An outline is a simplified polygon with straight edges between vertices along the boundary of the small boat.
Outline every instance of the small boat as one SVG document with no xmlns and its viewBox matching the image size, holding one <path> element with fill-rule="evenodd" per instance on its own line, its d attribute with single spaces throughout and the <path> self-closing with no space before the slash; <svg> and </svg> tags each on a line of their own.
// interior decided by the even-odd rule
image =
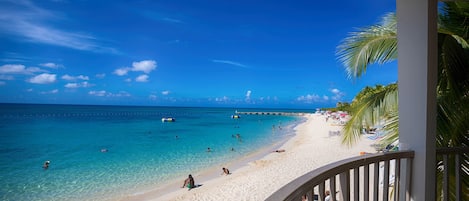
<svg viewBox="0 0 469 201">
<path fill-rule="evenodd" d="M 233 119 L 237 119 L 242 117 L 239 115 L 231 115 L 232 120 Z"/>
<path fill-rule="evenodd" d="M 163 122 L 174 122 L 177 120 L 175 118 L 171 117 L 164 117 L 160 120 Z"/>
</svg>

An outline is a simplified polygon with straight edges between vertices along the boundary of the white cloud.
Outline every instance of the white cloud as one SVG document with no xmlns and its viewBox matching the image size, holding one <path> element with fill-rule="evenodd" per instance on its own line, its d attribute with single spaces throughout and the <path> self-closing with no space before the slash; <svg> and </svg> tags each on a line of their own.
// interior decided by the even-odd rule
<svg viewBox="0 0 469 201">
<path fill-rule="evenodd" d="M 142 72 L 146 74 L 148 74 L 152 71 L 156 69 L 157 66 L 156 61 L 152 60 L 142 60 L 144 61 L 134 62 L 133 61 L 132 66 L 131 68 L 127 67 L 117 68 L 119 69 L 114 70 L 113 74 L 115 74 L 119 76 L 123 76 L 128 74 L 129 71 L 138 72 Z"/>
<path fill-rule="evenodd" d="M 330 91 L 334 94 L 331 98 L 333 100 L 337 101 L 342 99 L 342 98 L 345 94 L 338 89 L 335 88 Z"/>
<path fill-rule="evenodd" d="M 68 84 L 64 85 L 64 87 L 69 88 L 79 88 L 79 84 L 77 83 L 66 83 Z"/>
<path fill-rule="evenodd" d="M 26 90 L 28 92 L 32 92 L 34 90 L 31 88 Z"/>
<path fill-rule="evenodd" d="M 102 90 L 98 91 L 89 91 L 88 94 L 90 95 L 102 97 L 106 96 L 107 97 L 127 97 L 131 96 L 131 94 L 125 91 L 121 91 L 115 94 L 108 92 L 105 91 L 105 90 Z"/>
<path fill-rule="evenodd" d="M 298 101 L 306 103 L 310 103 L 317 102 L 321 100 L 321 97 L 319 95 L 313 94 L 306 94 L 308 95 L 298 97 L 297 100 Z"/>
<path fill-rule="evenodd" d="M 64 74 L 61 78 L 68 81 L 83 80 L 89 80 L 89 77 L 87 76 L 82 75 L 76 76 L 71 76 L 67 74 L 65 76 Z"/>
<path fill-rule="evenodd" d="M 132 82 L 132 79 L 130 78 L 128 78 L 123 81 L 127 82 Z"/>
<path fill-rule="evenodd" d="M 86 82 L 76 83 L 68 83 L 65 85 L 64 86 L 64 87 L 69 88 L 85 88 L 94 86 L 94 85 L 89 83 L 85 81 Z"/>
<path fill-rule="evenodd" d="M 58 68 L 62 67 L 62 65 L 53 63 L 51 62 L 47 63 L 44 63 L 40 64 L 41 66 L 50 68 L 54 69 L 58 69 Z"/>
<path fill-rule="evenodd" d="M 88 94 L 90 95 L 97 96 L 101 96 L 99 97 L 103 96 L 106 96 L 107 92 L 103 90 L 99 91 L 89 91 Z"/>
<path fill-rule="evenodd" d="M 329 97 L 325 95 L 324 94 L 323 98 L 325 101 L 329 100 Z"/>
<path fill-rule="evenodd" d="M 250 90 L 248 90 L 245 95 L 245 101 L 249 102 L 251 99 L 251 95 L 252 91 Z"/>
<path fill-rule="evenodd" d="M 56 80 L 56 75 L 54 74 L 43 73 L 43 74 L 38 75 L 28 80 L 30 83 L 39 84 L 47 84 L 54 83 Z"/>
<path fill-rule="evenodd" d="M 1 66 L 0 67 L 0 74 L 32 74 L 38 72 L 48 72 L 46 71 L 36 67 L 31 67 L 27 68 L 23 65 L 19 64 L 6 64 Z"/>
<path fill-rule="evenodd" d="M 55 94 L 59 92 L 59 90 L 57 89 L 53 89 L 55 90 L 47 91 L 40 92 L 40 94 Z"/>
<path fill-rule="evenodd" d="M 171 92 L 167 90 L 166 91 L 162 91 L 161 94 L 163 95 L 167 95 Z"/>
<path fill-rule="evenodd" d="M 0 29 L 3 33 L 15 36 L 20 40 L 33 43 L 39 43 L 65 47 L 74 49 L 98 52 L 118 53 L 115 49 L 98 45 L 97 39 L 90 35 L 76 32 L 64 31 L 56 28 L 47 23 L 48 22 L 63 20 L 65 15 L 57 15 L 54 13 L 35 5 L 32 1 L 24 0 L 22 1 L 3 1 L 3 4 L 0 8 Z"/>
<path fill-rule="evenodd" d="M 218 98 L 219 97 L 215 98 L 216 103 L 217 102 L 226 102 L 230 100 L 227 96 L 222 96 L 224 97 Z"/>
<path fill-rule="evenodd" d="M 129 93 L 125 91 L 121 91 L 116 94 L 111 94 L 110 92 L 109 96 L 120 97 L 130 97 L 131 96 L 130 93 Z"/>
<path fill-rule="evenodd" d="M 152 60 L 142 60 L 144 61 L 137 62 L 133 62 L 132 65 L 132 71 L 141 71 L 147 74 L 156 69 L 157 65 L 156 66 L 156 61 Z"/>
<path fill-rule="evenodd" d="M 131 68 L 123 67 L 125 68 L 120 68 L 115 70 L 113 73 L 119 76 L 123 76 L 127 74 L 130 69 Z"/>
<path fill-rule="evenodd" d="M 149 99 L 152 100 L 156 100 L 157 98 L 157 96 L 152 94 L 150 96 L 149 94 Z"/>
<path fill-rule="evenodd" d="M 100 74 L 97 74 L 94 76 L 101 79 L 105 77 L 107 75 L 104 73 Z"/>
<path fill-rule="evenodd" d="M 0 73 L 10 74 L 14 74 L 23 73 L 25 70 L 25 66 L 23 65 L 5 64 L 7 65 L 2 65 L 0 68 Z"/>
<path fill-rule="evenodd" d="M 87 87 L 91 87 L 95 85 L 93 84 L 91 84 L 86 81 L 85 81 L 81 83 L 81 86 L 86 88 Z"/>
<path fill-rule="evenodd" d="M 226 60 L 212 60 L 212 62 L 217 63 L 227 64 L 239 67 L 245 68 L 249 67 L 245 65 L 237 62 Z"/>
<path fill-rule="evenodd" d="M 247 97 L 245 98 L 250 98 L 252 92 L 253 91 L 249 90 L 247 91 L 245 96 Z"/>
<path fill-rule="evenodd" d="M 145 74 L 143 75 L 141 75 L 136 78 L 135 79 L 136 82 L 148 82 L 148 80 L 149 76 Z"/>
</svg>

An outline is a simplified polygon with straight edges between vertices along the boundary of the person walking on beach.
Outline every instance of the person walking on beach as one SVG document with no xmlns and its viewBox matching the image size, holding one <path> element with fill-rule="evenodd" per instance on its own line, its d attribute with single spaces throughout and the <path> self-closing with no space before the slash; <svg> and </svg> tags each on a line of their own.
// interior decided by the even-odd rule
<svg viewBox="0 0 469 201">
<path fill-rule="evenodd" d="M 195 188 L 195 183 L 193 178 L 191 174 L 189 174 L 187 179 L 185 179 L 183 186 L 181 188 L 187 187 L 189 191 L 190 190 L 192 190 L 190 189 Z"/>
<path fill-rule="evenodd" d="M 225 175 L 229 175 L 230 173 L 230 172 L 227 168 L 223 167 L 222 169 L 223 171 L 222 176 L 224 174 Z"/>
</svg>

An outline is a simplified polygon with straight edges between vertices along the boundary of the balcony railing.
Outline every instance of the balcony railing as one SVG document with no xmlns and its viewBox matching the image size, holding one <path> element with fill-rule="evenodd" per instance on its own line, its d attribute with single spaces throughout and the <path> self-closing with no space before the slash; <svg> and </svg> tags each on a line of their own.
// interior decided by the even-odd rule
<svg viewBox="0 0 469 201">
<path fill-rule="evenodd" d="M 314 170 L 296 179 L 283 187 L 266 199 L 267 201 L 292 200 L 298 201 L 302 200 L 303 196 L 307 197 L 309 201 L 314 200 L 325 200 L 326 196 L 326 191 L 330 193 L 330 201 L 341 200 L 339 201 L 360 200 L 381 200 L 385 201 L 392 200 L 408 200 L 410 189 L 412 162 L 414 155 L 414 151 L 398 151 L 391 152 L 365 155 L 347 159 L 324 166 Z"/>
<path fill-rule="evenodd" d="M 465 171 L 467 177 L 469 170 L 468 160 L 469 156 L 469 147 L 457 147 L 453 148 L 437 148 L 437 178 L 442 179 L 437 184 L 437 193 L 436 198 L 443 201 L 454 200 L 458 201 L 463 200 L 463 188 L 468 189 L 469 187 L 468 185 L 463 186 L 461 180 L 463 171 Z M 467 194 L 464 199 L 467 199 Z"/>
</svg>

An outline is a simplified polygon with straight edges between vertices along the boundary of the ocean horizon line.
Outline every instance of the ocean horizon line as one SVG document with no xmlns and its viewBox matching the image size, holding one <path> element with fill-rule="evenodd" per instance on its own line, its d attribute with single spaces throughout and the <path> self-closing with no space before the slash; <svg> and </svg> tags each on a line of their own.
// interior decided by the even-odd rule
<svg viewBox="0 0 469 201">
<path fill-rule="evenodd" d="M 279 112 L 284 111 L 292 111 L 305 112 L 309 111 L 314 112 L 318 109 L 323 108 L 331 108 L 329 107 L 321 107 L 301 108 L 297 108 L 275 107 L 245 107 L 223 106 L 182 106 L 160 105 L 136 105 L 114 104 L 84 104 L 62 103 L 30 103 L 10 102 L 0 102 L 0 105 L 49 105 L 54 106 L 52 105 L 63 106 L 94 106 L 113 107 L 111 106 L 120 107 L 146 107 L 169 108 L 214 108 L 227 109 L 242 110 L 249 109 L 260 110 L 260 111 L 264 110 L 268 110 L 270 111 L 275 110 L 279 110 Z"/>
</svg>

